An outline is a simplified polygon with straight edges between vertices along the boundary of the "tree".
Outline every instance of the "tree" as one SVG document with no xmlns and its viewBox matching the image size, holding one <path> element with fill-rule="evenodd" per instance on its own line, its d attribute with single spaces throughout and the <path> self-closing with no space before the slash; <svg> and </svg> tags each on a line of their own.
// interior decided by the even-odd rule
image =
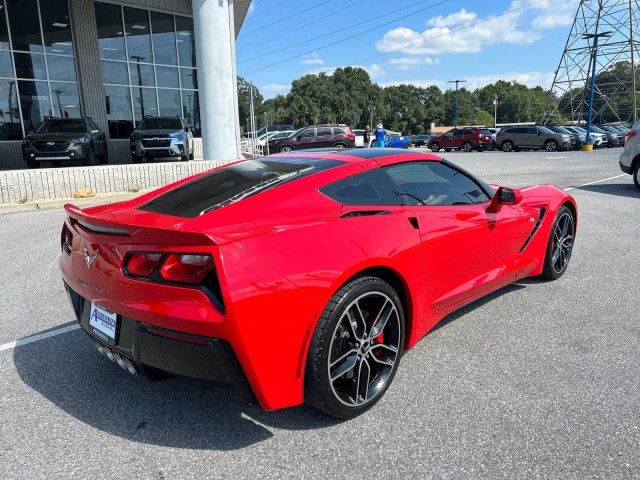
<svg viewBox="0 0 640 480">
<path fill-rule="evenodd" d="M 247 120 L 250 115 L 250 97 L 251 83 L 242 77 L 237 76 L 238 102 L 240 126 L 244 131 L 247 124 Z M 263 98 L 255 84 L 253 87 L 254 105 L 254 113 L 256 117 L 257 126 L 264 122 L 263 115 L 264 111 Z"/>
</svg>

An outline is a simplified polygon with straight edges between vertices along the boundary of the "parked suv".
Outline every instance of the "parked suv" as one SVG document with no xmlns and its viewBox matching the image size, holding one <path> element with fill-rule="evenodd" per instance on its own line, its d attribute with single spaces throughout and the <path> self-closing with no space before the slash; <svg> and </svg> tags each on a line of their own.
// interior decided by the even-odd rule
<svg viewBox="0 0 640 480">
<path fill-rule="evenodd" d="M 177 116 L 169 117 L 145 117 L 131 135 L 130 140 L 131 155 L 133 163 L 141 163 L 143 159 L 152 159 L 160 157 L 179 157 L 182 161 L 193 160 L 194 156 L 193 147 L 193 135 L 191 130 L 181 117 Z"/>
<path fill-rule="evenodd" d="M 22 150 L 23 158 L 29 168 L 38 168 L 42 162 L 49 162 L 56 163 L 67 160 L 81 161 L 88 165 L 93 165 L 97 163 L 106 164 L 108 160 L 108 148 L 105 134 L 89 116 L 79 118 L 48 118 L 39 124 L 35 131 L 27 135 L 23 141 Z"/>
<path fill-rule="evenodd" d="M 579 150 L 582 146 L 584 142 L 583 141 L 586 137 L 581 135 L 577 132 L 569 130 L 565 127 L 552 125 L 548 125 L 545 127 L 556 133 L 570 135 L 574 139 L 573 146 L 574 150 Z"/>
<path fill-rule="evenodd" d="M 527 126 L 523 127 L 510 127 L 504 128 L 496 135 L 496 144 L 505 152 L 517 151 L 522 148 L 535 149 L 544 149 L 549 152 L 568 149 L 573 149 L 575 145 L 575 139 L 569 134 L 557 133 L 543 126 Z"/>
<path fill-rule="evenodd" d="M 625 147 L 620 156 L 619 164 L 622 171 L 633 176 L 635 187 L 640 191 L 640 122 L 638 122 L 631 130 L 626 133 L 624 142 Z"/>
<path fill-rule="evenodd" d="M 432 136 L 428 142 L 428 147 L 434 152 L 438 152 L 441 148 L 448 152 L 455 149 L 459 149 L 469 153 L 474 149 L 481 151 L 491 148 L 493 144 L 492 140 L 491 133 L 488 129 L 483 129 L 475 127 L 469 127 L 467 128 L 454 128 L 441 135 Z"/>
<path fill-rule="evenodd" d="M 285 152 L 302 149 L 327 147 L 344 148 L 355 148 L 355 135 L 349 126 L 342 124 L 322 124 L 318 125 L 313 125 L 300 129 L 288 137 L 269 141 L 269 152 Z"/>
</svg>

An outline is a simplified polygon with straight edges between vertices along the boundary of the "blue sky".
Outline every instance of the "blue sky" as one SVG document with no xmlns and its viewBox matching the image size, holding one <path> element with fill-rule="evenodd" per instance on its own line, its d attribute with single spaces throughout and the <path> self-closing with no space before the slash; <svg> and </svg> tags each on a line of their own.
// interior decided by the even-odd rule
<svg viewBox="0 0 640 480">
<path fill-rule="evenodd" d="M 238 74 L 254 82 L 266 99 L 289 91 L 292 80 L 309 73 L 332 72 L 336 67 L 361 66 L 369 72 L 374 82 L 384 86 L 405 83 L 424 86 L 436 84 L 443 88 L 449 88 L 446 82 L 451 79 L 467 79 L 471 89 L 501 80 L 517 80 L 530 86 L 550 86 L 577 8 L 578 0 L 389 0 L 254 0 L 237 40 Z"/>
</svg>

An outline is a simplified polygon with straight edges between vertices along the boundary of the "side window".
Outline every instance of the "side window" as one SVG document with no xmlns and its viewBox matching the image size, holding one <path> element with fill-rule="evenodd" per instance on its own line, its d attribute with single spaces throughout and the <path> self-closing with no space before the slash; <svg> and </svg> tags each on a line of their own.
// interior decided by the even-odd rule
<svg viewBox="0 0 640 480">
<path fill-rule="evenodd" d="M 454 135 L 455 131 L 456 130 L 451 130 L 447 132 L 443 135 L 449 137 L 450 137 Z"/>
<path fill-rule="evenodd" d="M 338 181 L 321 188 L 321 192 L 340 203 L 348 205 L 402 205 L 401 199 L 398 195 L 394 194 L 394 187 L 388 176 L 383 169 L 377 168 Z"/>
<path fill-rule="evenodd" d="M 464 130 L 455 130 L 454 132 L 454 136 L 457 137 L 465 135 L 463 134 Z"/>
<path fill-rule="evenodd" d="M 315 129 L 305 129 L 307 130 L 303 130 L 300 135 L 303 138 L 307 138 L 314 137 L 316 136 Z"/>
<path fill-rule="evenodd" d="M 315 134 L 319 137 L 324 136 L 330 136 L 332 135 L 332 131 L 331 128 L 318 128 L 317 130 L 317 134 Z"/>
<path fill-rule="evenodd" d="M 465 174 L 441 162 L 412 162 L 385 167 L 387 172 L 406 205 L 436 205 L 440 206 L 465 205 L 481 203 L 489 200 L 488 196 L 476 182 Z"/>
<path fill-rule="evenodd" d="M 465 136 L 470 136 L 474 134 L 473 130 L 467 129 L 463 130 L 462 131 L 462 135 Z"/>
<path fill-rule="evenodd" d="M 345 135 L 346 133 L 344 129 L 340 128 L 333 128 L 333 135 Z M 354 130 L 354 133 L 358 136 L 362 136 L 364 135 L 364 131 L 358 130 Z"/>
<path fill-rule="evenodd" d="M 538 128 L 534 127 L 531 127 L 527 129 L 529 134 L 533 135 L 537 135 L 538 133 L 542 133 Z"/>
</svg>

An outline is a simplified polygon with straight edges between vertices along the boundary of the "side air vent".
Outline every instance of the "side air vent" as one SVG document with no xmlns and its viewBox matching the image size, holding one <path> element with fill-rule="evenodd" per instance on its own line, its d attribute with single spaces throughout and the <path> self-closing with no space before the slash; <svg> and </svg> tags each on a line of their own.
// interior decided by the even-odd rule
<svg viewBox="0 0 640 480">
<path fill-rule="evenodd" d="M 357 217 L 368 216 L 385 215 L 389 215 L 391 212 L 387 210 L 361 210 L 359 211 L 351 211 L 342 215 L 340 218 L 346 218 Z"/>
<path fill-rule="evenodd" d="M 539 228 L 546 213 L 546 209 L 542 207 L 539 211 L 538 217 L 531 232 L 521 247 L 519 253 L 523 252 L 535 235 Z"/>
</svg>

